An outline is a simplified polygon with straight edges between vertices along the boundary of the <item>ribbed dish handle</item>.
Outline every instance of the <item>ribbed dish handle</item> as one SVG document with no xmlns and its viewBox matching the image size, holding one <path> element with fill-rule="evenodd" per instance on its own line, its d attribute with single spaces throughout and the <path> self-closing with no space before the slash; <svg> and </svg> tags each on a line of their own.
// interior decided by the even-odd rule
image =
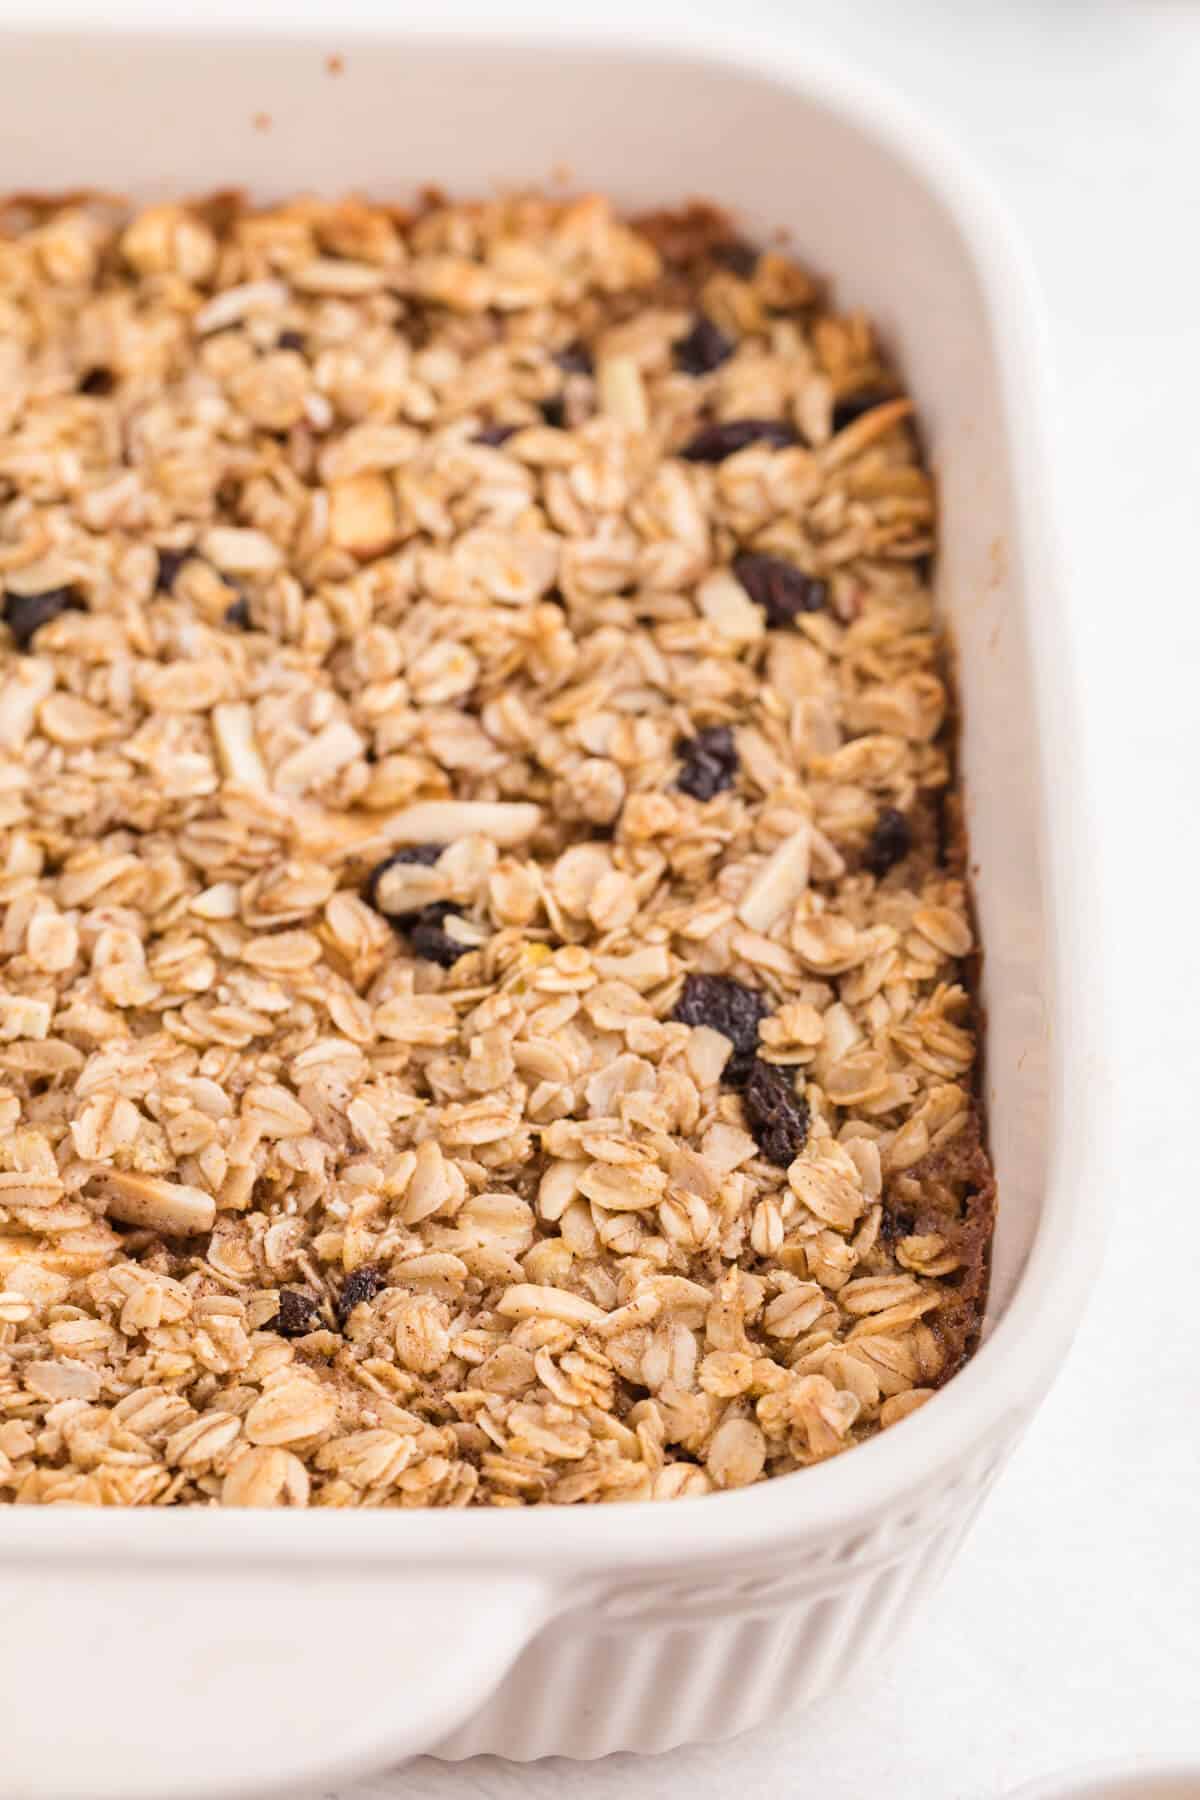
<svg viewBox="0 0 1200 1800">
<path fill-rule="evenodd" d="M 42 1568 L 4 1569 L 5 1636 L 0 1741 L 0 1793 L 4 1800 L 210 1800 L 304 1793 L 387 1766 L 447 1735 L 484 1701 L 552 1609 L 548 1586 L 521 1573 L 444 1573 L 361 1567 L 333 1571 L 247 1568 L 209 1573 L 193 1567 L 130 1568 L 80 1571 L 77 1583 Z"/>
</svg>

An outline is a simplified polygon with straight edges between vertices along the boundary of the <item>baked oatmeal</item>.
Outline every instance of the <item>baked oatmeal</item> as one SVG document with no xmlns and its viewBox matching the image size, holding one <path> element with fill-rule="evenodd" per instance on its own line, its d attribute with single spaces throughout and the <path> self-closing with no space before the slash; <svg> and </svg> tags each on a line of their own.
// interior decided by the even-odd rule
<svg viewBox="0 0 1200 1800">
<path fill-rule="evenodd" d="M 302 200 L 256 212 L 229 197 L 125 215 L 104 202 L 11 203 L 0 236 L 0 903 L 0 1497 L 26 1503 L 408 1506 L 665 1499 L 742 1486 L 834 1455 L 914 1412 L 971 1352 L 984 1298 L 993 1195 L 975 1096 L 971 918 L 964 886 L 944 669 L 927 586 L 936 507 L 906 398 L 863 316 L 835 311 L 821 282 L 781 253 L 755 251 L 711 208 L 623 221 L 604 199 L 529 196 L 413 210 Z"/>
</svg>

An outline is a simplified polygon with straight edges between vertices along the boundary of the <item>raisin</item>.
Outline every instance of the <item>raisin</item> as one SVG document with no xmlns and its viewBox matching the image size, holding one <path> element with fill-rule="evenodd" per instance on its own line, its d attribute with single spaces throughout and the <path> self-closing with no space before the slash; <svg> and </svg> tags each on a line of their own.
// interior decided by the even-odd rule
<svg viewBox="0 0 1200 1800">
<path fill-rule="evenodd" d="M 86 371 L 79 381 L 78 391 L 84 395 L 102 397 L 111 394 L 115 385 L 115 377 L 110 369 L 100 366 L 96 366 Z"/>
<path fill-rule="evenodd" d="M 743 553 L 734 558 L 733 572 L 751 599 L 763 608 L 769 625 L 778 628 L 787 627 L 801 613 L 818 611 L 826 605 L 829 593 L 826 584 L 782 559 L 758 553 Z"/>
<path fill-rule="evenodd" d="M 807 1139 L 810 1120 L 809 1107 L 804 1099 L 796 1095 L 790 1073 L 756 1057 L 749 1072 L 743 1094 L 743 1105 L 750 1130 L 762 1155 L 777 1166 L 787 1168 L 802 1149 Z"/>
<path fill-rule="evenodd" d="M 683 990 L 672 1017 L 691 1026 L 709 1026 L 730 1040 L 734 1051 L 721 1078 L 730 1086 L 740 1086 L 748 1076 L 756 1054 L 759 1023 L 772 1011 L 768 999 L 759 991 L 745 986 L 733 978 L 720 975 L 692 974 L 686 978 Z"/>
<path fill-rule="evenodd" d="M 340 1325 L 344 1327 L 355 1307 L 376 1297 L 388 1284 L 386 1276 L 377 1265 L 364 1264 L 352 1272 L 345 1281 L 336 1305 L 336 1313 Z"/>
<path fill-rule="evenodd" d="M 587 345 L 580 340 L 575 341 L 554 355 L 553 360 L 558 367 L 566 373 L 592 375 L 594 367 L 592 353 Z"/>
<path fill-rule="evenodd" d="M 863 866 L 877 878 L 881 878 L 897 863 L 908 855 L 912 846 L 911 831 L 907 817 L 894 807 L 883 807 L 878 815 L 871 836 L 863 853 Z"/>
<path fill-rule="evenodd" d="M 283 350 L 290 350 L 300 353 L 304 353 L 306 342 L 304 335 L 299 331 L 288 329 L 280 332 L 276 341 L 276 348 Z"/>
<path fill-rule="evenodd" d="M 445 846 L 441 844 L 424 844 L 405 847 L 380 862 L 370 873 L 365 888 L 365 899 L 377 910 L 389 917 L 413 916 L 388 914 L 380 902 L 378 895 L 380 879 L 387 870 L 397 865 L 412 865 L 431 866 L 437 862 Z"/>
<path fill-rule="evenodd" d="M 541 411 L 546 424 L 554 429 L 566 429 L 565 401 L 561 396 L 556 396 L 542 403 Z"/>
<path fill-rule="evenodd" d="M 761 254 L 759 248 L 745 239 L 735 238 L 714 247 L 713 260 L 745 281 L 754 276 Z"/>
<path fill-rule="evenodd" d="M 6 591 L 3 602 L 3 616 L 20 651 L 28 649 L 35 634 L 40 628 L 69 610 L 86 611 L 76 589 L 67 585 L 32 594 L 17 594 Z"/>
<path fill-rule="evenodd" d="M 520 427 L 513 425 L 496 424 L 482 428 L 472 440 L 473 444 L 493 447 L 497 447 L 504 444 Z"/>
<path fill-rule="evenodd" d="M 707 374 L 721 365 L 735 352 L 735 343 L 707 315 L 699 314 L 690 332 L 674 343 L 674 355 L 676 366 L 684 373 L 695 376 Z"/>
<path fill-rule="evenodd" d="M 865 388 L 846 396 L 835 404 L 832 421 L 834 431 L 839 432 L 864 414 L 896 397 L 894 393 L 877 388 Z"/>
<path fill-rule="evenodd" d="M 444 968 L 450 968 L 466 951 L 469 947 L 442 929 L 446 917 L 462 917 L 455 907 L 446 902 L 437 902 L 426 906 L 415 915 L 410 915 L 404 926 L 414 954 L 421 959 L 431 961 Z"/>
<path fill-rule="evenodd" d="M 880 1238 L 888 1246 L 894 1245 L 899 1239 L 913 1234 L 916 1227 L 916 1219 L 913 1211 L 900 1205 L 891 1197 L 885 1197 L 881 1208 L 880 1227 Z"/>
<path fill-rule="evenodd" d="M 174 582 L 183 565 L 195 554 L 190 547 L 180 550 L 159 548 L 157 552 L 158 562 L 155 585 L 155 592 L 172 592 Z"/>
<path fill-rule="evenodd" d="M 782 419 L 744 418 L 709 424 L 701 428 L 678 453 L 686 460 L 713 463 L 718 462 L 756 442 L 764 442 L 778 449 L 796 444 L 799 439 L 793 427 Z"/>
<path fill-rule="evenodd" d="M 262 1327 L 286 1338 L 300 1337 L 320 1328 L 321 1322 L 318 1303 L 312 1296 L 301 1291 L 284 1289 L 280 1293 L 279 1308 L 276 1314 Z"/>
<path fill-rule="evenodd" d="M 698 800 L 705 801 L 732 785 L 739 767 L 739 759 L 732 731 L 727 725 L 704 728 L 693 737 L 680 739 L 675 748 L 684 761 L 676 784 L 680 789 Z"/>
<path fill-rule="evenodd" d="M 232 628 L 245 630 L 251 628 L 251 616 L 247 599 L 243 595 L 231 603 L 227 608 L 224 615 L 224 622 Z"/>
</svg>

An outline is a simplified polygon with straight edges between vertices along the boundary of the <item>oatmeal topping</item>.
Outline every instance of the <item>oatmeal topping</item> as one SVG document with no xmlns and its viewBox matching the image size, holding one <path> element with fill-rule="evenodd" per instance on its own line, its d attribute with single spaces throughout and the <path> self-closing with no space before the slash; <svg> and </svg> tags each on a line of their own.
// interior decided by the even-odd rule
<svg viewBox="0 0 1200 1800">
<path fill-rule="evenodd" d="M 700 1495 L 793 1470 L 837 1453 L 912 1413 L 970 1352 L 983 1303 L 992 1190 L 974 1096 L 975 1020 L 962 966 L 974 943 L 953 826 L 946 688 L 926 578 L 935 506 L 904 398 L 865 318 L 834 310 L 821 283 L 780 253 L 754 251 L 710 208 L 623 222 L 604 199 L 521 196 L 414 211 L 303 199 L 260 213 L 223 199 L 117 217 L 111 205 L 11 203 L 0 223 L 0 1500 L 46 1503 L 380 1506 L 561 1503 Z"/>
</svg>

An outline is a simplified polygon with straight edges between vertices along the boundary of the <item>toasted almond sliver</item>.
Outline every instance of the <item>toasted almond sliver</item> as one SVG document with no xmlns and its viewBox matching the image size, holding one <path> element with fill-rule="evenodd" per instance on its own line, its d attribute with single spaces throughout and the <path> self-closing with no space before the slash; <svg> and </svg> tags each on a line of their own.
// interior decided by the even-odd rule
<svg viewBox="0 0 1200 1800">
<path fill-rule="evenodd" d="M 115 1170 L 107 1170 L 92 1176 L 91 1189 L 104 1203 L 106 1214 L 125 1223 L 175 1236 L 195 1235 L 211 1230 L 215 1219 L 215 1202 L 212 1196 L 197 1188 L 155 1177 L 137 1175 Z"/>
<path fill-rule="evenodd" d="M 910 399 L 902 397 L 873 408 L 861 415 L 833 437 L 819 452 L 819 460 L 827 471 L 841 466 L 913 413 L 913 405 Z"/>
<path fill-rule="evenodd" d="M 557 1287 L 518 1283 L 510 1287 L 498 1301 L 497 1310 L 504 1317 L 520 1319 L 539 1318 L 554 1319 L 573 1324 L 587 1324 L 597 1322 L 607 1317 L 602 1308 L 582 1297 Z"/>
<path fill-rule="evenodd" d="M 779 845 L 761 868 L 738 906 L 737 915 L 742 922 L 755 931 L 766 932 L 807 888 L 810 868 L 811 828 L 806 822 Z"/>
<path fill-rule="evenodd" d="M 215 706 L 212 713 L 213 729 L 222 769 L 229 779 L 257 789 L 266 789 L 270 783 L 256 743 L 252 711 L 247 704 L 229 702 Z"/>
<path fill-rule="evenodd" d="M 276 311 L 286 306 L 290 296 L 286 285 L 279 281 L 264 280 L 244 283 L 221 292 L 194 314 L 192 322 L 194 332 L 202 335 L 226 329 L 254 311 Z"/>
<path fill-rule="evenodd" d="M 541 821 L 541 808 L 529 802 L 471 802 L 433 801 L 419 803 L 393 816 L 386 824 L 388 839 L 394 844 L 451 843 L 462 837 L 477 834 L 506 849 L 526 841 L 536 831 Z"/>
<path fill-rule="evenodd" d="M 348 721 L 335 719 L 331 721 L 305 744 L 277 765 L 274 775 L 274 787 L 278 793 L 298 795 L 314 784 L 335 774 L 362 755 L 366 748 L 365 741 Z"/>
<path fill-rule="evenodd" d="M 602 358 L 597 367 L 596 378 L 601 411 L 631 430 L 644 431 L 648 424 L 648 407 L 640 369 L 632 357 L 616 355 Z"/>
<path fill-rule="evenodd" d="M 200 545 L 206 558 L 223 572 L 235 575 L 272 574 L 283 565 L 283 551 L 264 531 L 244 527 L 214 526 L 205 531 Z"/>
</svg>

